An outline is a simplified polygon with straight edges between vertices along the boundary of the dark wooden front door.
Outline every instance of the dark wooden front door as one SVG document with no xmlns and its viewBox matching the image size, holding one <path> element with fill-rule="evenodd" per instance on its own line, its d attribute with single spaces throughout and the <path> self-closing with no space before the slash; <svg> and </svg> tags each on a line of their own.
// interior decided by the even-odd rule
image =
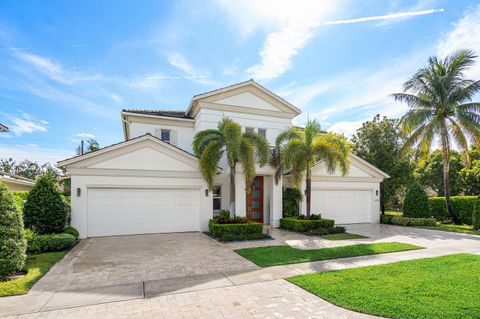
<svg viewBox="0 0 480 319">
<path fill-rule="evenodd" d="M 250 194 L 247 194 L 247 219 L 258 222 L 263 223 L 264 199 L 264 180 L 263 176 L 256 176 L 253 182 L 252 187 Z"/>
</svg>

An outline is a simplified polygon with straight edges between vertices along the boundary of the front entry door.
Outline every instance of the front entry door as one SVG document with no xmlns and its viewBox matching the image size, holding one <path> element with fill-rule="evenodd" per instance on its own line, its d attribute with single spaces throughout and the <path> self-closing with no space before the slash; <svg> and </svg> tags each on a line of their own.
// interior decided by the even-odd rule
<svg viewBox="0 0 480 319">
<path fill-rule="evenodd" d="M 250 194 L 247 194 L 247 219 L 258 222 L 263 223 L 264 199 L 264 180 L 263 176 L 256 176 L 253 182 L 252 187 Z"/>
</svg>

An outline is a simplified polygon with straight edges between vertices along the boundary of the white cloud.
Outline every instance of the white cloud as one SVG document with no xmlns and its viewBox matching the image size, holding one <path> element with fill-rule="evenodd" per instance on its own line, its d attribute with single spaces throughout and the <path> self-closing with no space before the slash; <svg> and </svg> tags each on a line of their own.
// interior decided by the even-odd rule
<svg viewBox="0 0 480 319">
<path fill-rule="evenodd" d="M 83 138 L 95 138 L 95 135 L 91 133 L 79 133 L 75 135 L 78 137 Z"/>
<path fill-rule="evenodd" d="M 384 15 L 358 18 L 353 19 L 337 20 L 326 21 L 321 24 L 323 25 L 333 25 L 350 24 L 366 22 L 378 21 L 395 19 L 425 15 L 444 12 L 444 8 L 440 9 L 435 9 L 416 11 L 403 12 Z"/>
<path fill-rule="evenodd" d="M 328 131 L 338 133 L 344 134 L 349 137 L 355 134 L 357 129 L 361 127 L 362 123 L 363 123 L 369 119 L 361 119 L 363 120 L 353 121 L 341 121 L 334 124 L 329 127 L 328 126 Z"/>
<path fill-rule="evenodd" d="M 40 121 L 36 120 L 30 115 L 26 113 L 22 113 L 22 117 L 12 116 L 8 117 L 11 123 L 9 126 L 10 131 L 14 133 L 15 135 L 20 136 L 24 134 L 30 134 L 36 132 L 46 132 L 48 129 L 47 124 L 49 123 L 41 119 Z"/>
<path fill-rule="evenodd" d="M 302 48 L 306 46 L 313 37 L 320 26 L 359 23 L 375 21 L 383 21 L 431 14 L 443 12 L 443 9 L 436 9 L 402 12 L 378 16 L 372 16 L 352 19 L 338 20 L 324 20 L 338 10 L 343 5 L 340 3 L 313 1 L 302 2 L 301 5 L 296 2 L 281 2 L 275 1 L 267 7 L 264 1 L 259 1 L 254 5 L 250 6 L 259 10 L 253 12 L 255 17 L 264 15 L 266 23 L 269 21 L 274 20 L 278 26 L 276 31 L 269 33 L 260 52 L 261 61 L 247 69 L 247 73 L 254 78 L 261 80 L 268 80 L 276 78 L 280 76 L 292 66 L 292 60 Z M 244 17 L 246 12 L 234 6 Z M 272 13 L 268 10 L 273 10 L 278 6 L 280 9 Z M 251 29 L 244 27 L 245 31 Z M 253 20 L 247 18 L 246 21 Z"/>
<path fill-rule="evenodd" d="M 59 161 L 70 157 L 75 155 L 75 151 L 74 149 L 67 151 L 63 148 L 62 149 L 48 148 L 29 144 L 12 146 L 3 144 L 0 143 L 0 154 L 5 157 L 20 161 L 27 159 L 38 162 L 41 164 L 48 162 L 54 164 Z"/>
<path fill-rule="evenodd" d="M 167 57 L 170 64 L 184 73 L 185 73 L 185 76 L 177 79 L 190 79 L 198 83 L 202 84 L 206 84 L 210 83 L 207 76 L 190 64 L 184 56 L 179 53 L 173 53 Z"/>
<path fill-rule="evenodd" d="M 469 49 L 473 50 L 478 54 L 480 54 L 480 4 L 471 9 L 467 10 L 462 18 L 456 22 L 451 30 L 438 42 L 437 53 L 442 58 L 460 49 Z M 476 64 L 465 74 L 469 77 L 476 80 L 480 79 L 480 61 L 478 58 Z"/>
</svg>

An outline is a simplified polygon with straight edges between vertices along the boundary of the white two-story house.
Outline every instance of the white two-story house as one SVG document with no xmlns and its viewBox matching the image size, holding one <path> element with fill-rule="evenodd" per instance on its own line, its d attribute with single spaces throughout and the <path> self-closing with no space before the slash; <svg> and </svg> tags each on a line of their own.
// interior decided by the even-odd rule
<svg viewBox="0 0 480 319">
<path fill-rule="evenodd" d="M 124 141 L 90 153 L 61 161 L 58 166 L 65 167 L 71 176 L 72 225 L 78 229 L 81 237 L 169 232 L 208 231 L 208 220 L 218 211 L 229 208 L 229 169 L 224 159 L 220 164 L 213 191 L 209 190 L 198 169 L 198 159 L 192 152 L 193 135 L 202 130 L 216 127 L 223 117 L 227 117 L 239 123 L 245 131 L 252 130 L 264 136 L 273 147 L 277 134 L 291 125 L 294 118 L 301 113 L 299 109 L 254 81 L 250 80 L 227 87 L 194 96 L 186 111 L 147 110 L 125 109 L 121 113 Z M 379 222 L 379 184 L 387 175 L 358 157 L 351 155 L 349 175 L 328 174 L 322 164 L 318 163 L 313 170 L 312 193 L 312 212 L 321 213 L 324 217 L 335 219 L 338 224 Z M 282 213 L 282 189 L 290 185 L 288 175 L 275 184 L 273 168 L 269 166 L 257 167 L 252 196 L 246 196 L 245 185 L 240 165 L 237 166 L 235 197 L 235 214 L 269 225 L 278 226 Z M 305 212 L 305 203 L 301 202 L 301 212 Z"/>
</svg>

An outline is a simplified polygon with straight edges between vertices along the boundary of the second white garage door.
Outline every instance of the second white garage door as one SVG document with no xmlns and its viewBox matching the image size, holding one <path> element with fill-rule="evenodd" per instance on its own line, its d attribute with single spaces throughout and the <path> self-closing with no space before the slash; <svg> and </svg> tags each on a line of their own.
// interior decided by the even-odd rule
<svg viewBox="0 0 480 319">
<path fill-rule="evenodd" d="M 372 222 L 372 194 L 370 190 L 318 190 L 313 189 L 312 191 L 311 206 L 311 213 L 321 213 L 322 217 L 335 220 L 335 222 L 339 224 L 360 223 L 368 223 Z"/>
<path fill-rule="evenodd" d="M 199 222 L 199 190 L 191 189 L 186 190 L 170 189 L 146 189 L 90 188 L 88 192 L 88 237 L 97 236 L 122 235 L 152 233 L 198 231 L 200 227 Z"/>
</svg>

